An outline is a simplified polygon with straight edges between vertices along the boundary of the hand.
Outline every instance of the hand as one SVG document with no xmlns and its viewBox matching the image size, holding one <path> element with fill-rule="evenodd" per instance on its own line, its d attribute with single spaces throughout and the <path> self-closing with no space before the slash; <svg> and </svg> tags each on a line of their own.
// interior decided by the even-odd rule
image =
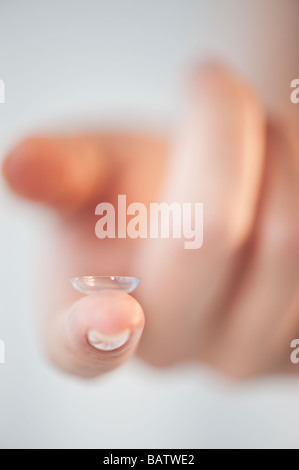
<svg viewBox="0 0 299 470">
<path fill-rule="evenodd" d="M 261 104 L 250 87 L 224 69 L 214 66 L 206 66 L 196 72 L 191 84 L 188 112 L 176 136 L 161 137 L 115 133 L 106 133 L 96 136 L 39 137 L 27 139 L 14 149 L 4 163 L 4 174 L 11 188 L 23 197 L 50 205 L 58 212 L 60 223 L 57 233 L 56 258 L 46 326 L 46 344 L 51 358 L 66 371 L 86 377 L 93 377 L 118 366 L 133 354 L 141 337 L 144 321 L 141 303 L 146 312 L 146 325 L 138 351 L 141 357 L 154 365 L 163 366 L 186 360 L 205 362 L 233 376 L 241 377 L 293 369 L 290 363 L 290 341 L 297 336 L 298 299 L 297 294 L 299 252 L 298 245 L 298 172 L 299 141 L 290 124 L 267 124 Z M 111 202 L 116 206 L 117 194 L 126 194 L 128 203 L 138 201 L 146 204 L 157 201 L 204 202 L 204 244 L 200 250 L 183 250 L 182 240 L 98 240 L 95 235 L 95 207 L 100 201 Z M 68 278 L 84 274 L 117 274 L 139 276 L 142 280 L 135 297 L 85 297 L 80 300 L 69 284 Z M 129 329 L 132 335 L 123 346 L 111 352 L 98 350 L 87 341 L 90 328 L 110 337 Z"/>
</svg>

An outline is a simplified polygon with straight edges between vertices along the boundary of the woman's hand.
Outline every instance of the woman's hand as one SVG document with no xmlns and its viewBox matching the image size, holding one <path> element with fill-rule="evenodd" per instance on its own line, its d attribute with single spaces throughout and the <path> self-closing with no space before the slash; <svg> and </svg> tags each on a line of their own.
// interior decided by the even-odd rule
<svg viewBox="0 0 299 470">
<path fill-rule="evenodd" d="M 12 189 L 23 197 L 50 205 L 58 212 L 60 221 L 55 244 L 55 262 L 52 268 L 53 286 L 48 301 L 49 309 L 46 325 L 46 343 L 51 358 L 63 369 L 80 376 L 93 377 L 118 366 L 134 353 L 140 340 L 139 355 L 154 365 L 163 366 L 186 360 L 206 362 L 232 376 L 241 377 L 290 370 L 290 341 L 298 335 L 299 217 L 299 139 L 287 123 L 273 124 L 266 121 L 261 104 L 249 86 L 219 66 L 206 66 L 196 71 L 190 85 L 189 104 L 180 128 L 173 136 L 161 137 L 107 132 L 97 136 L 37 137 L 28 139 L 17 146 L 5 160 L 3 169 L 5 177 Z M 95 234 L 95 207 L 100 202 L 110 202 L 117 206 L 117 194 L 126 194 L 128 203 L 141 202 L 148 206 L 150 202 L 204 202 L 203 247 L 197 250 L 185 250 L 182 239 L 98 239 Z M 129 275 L 141 277 L 142 281 L 134 298 L 128 295 L 116 297 L 93 296 L 79 299 L 69 284 L 69 277 L 84 275 Z M 110 351 L 99 350 L 104 340 L 120 345 L 123 337 L 124 345 Z M 146 327 L 143 333 L 144 316 L 141 304 L 146 315 Z"/>
</svg>

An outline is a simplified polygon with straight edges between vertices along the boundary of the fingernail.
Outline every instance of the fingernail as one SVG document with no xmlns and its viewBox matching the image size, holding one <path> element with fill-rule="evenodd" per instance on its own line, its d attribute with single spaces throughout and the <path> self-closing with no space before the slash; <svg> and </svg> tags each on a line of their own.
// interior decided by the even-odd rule
<svg viewBox="0 0 299 470">
<path fill-rule="evenodd" d="M 125 344 L 128 340 L 131 334 L 130 329 L 127 329 L 116 335 L 106 335 L 96 330 L 92 329 L 88 331 L 87 336 L 90 345 L 99 350 L 104 351 L 111 351 L 119 348 Z"/>
</svg>

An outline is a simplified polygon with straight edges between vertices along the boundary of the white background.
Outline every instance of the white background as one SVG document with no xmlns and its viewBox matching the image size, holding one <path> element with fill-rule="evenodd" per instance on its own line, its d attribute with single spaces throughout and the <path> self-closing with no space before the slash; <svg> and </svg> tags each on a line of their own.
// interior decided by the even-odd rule
<svg viewBox="0 0 299 470">
<path fill-rule="evenodd" d="M 153 125 L 169 125 L 174 121 L 180 102 L 183 75 L 192 61 L 217 56 L 230 60 L 258 89 L 273 112 L 289 108 L 289 83 L 298 69 L 298 61 L 294 44 L 298 44 L 298 2 L 277 0 L 248 1 L 144 0 L 54 0 L 50 2 L 42 0 L 10 1 L 0 0 L 0 77 L 6 83 L 6 105 L 0 105 L 0 151 L 2 156 L 14 142 L 38 128 L 76 116 L 83 120 L 91 117 L 94 123 L 115 120 L 143 121 Z M 298 429 L 299 409 L 299 380 L 278 377 L 245 384 L 232 384 L 203 368 L 188 367 L 167 371 L 156 371 L 135 360 L 120 370 L 98 381 L 86 382 L 65 376 L 53 369 L 44 359 L 36 321 L 40 315 L 38 277 L 46 262 L 47 247 L 51 240 L 51 218 L 13 197 L 1 181 L 0 240 L 0 338 L 6 342 L 6 364 L 0 366 L 0 447 L 33 447 L 156 448 L 265 447 L 299 447 Z"/>
</svg>

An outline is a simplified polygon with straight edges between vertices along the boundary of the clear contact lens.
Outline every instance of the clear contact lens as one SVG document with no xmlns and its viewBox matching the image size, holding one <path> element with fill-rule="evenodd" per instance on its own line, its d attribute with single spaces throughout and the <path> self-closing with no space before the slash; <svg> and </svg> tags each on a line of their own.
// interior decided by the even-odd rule
<svg viewBox="0 0 299 470">
<path fill-rule="evenodd" d="M 133 292 L 136 289 L 140 282 L 140 279 L 136 277 L 116 276 L 82 276 L 80 277 L 71 278 L 70 281 L 74 288 L 80 292 L 87 295 L 92 294 L 97 294 L 105 292 L 118 294 L 129 293 Z"/>
</svg>

